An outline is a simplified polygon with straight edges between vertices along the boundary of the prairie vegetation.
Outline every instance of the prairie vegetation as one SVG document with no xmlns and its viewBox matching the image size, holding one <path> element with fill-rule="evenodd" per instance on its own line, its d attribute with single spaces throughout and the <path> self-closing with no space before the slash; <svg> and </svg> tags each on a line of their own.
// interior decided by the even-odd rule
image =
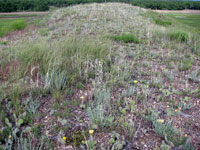
<svg viewBox="0 0 200 150">
<path fill-rule="evenodd" d="M 200 149 L 200 141 L 199 137 L 200 123 L 199 109 L 200 105 L 200 36 L 196 29 L 188 26 L 170 16 L 153 12 L 149 10 L 122 3 L 109 3 L 78 5 L 54 10 L 36 22 L 34 28 L 27 27 L 26 32 L 22 35 L 15 36 L 8 40 L 4 36 L 3 46 L 0 47 L 0 149 L 14 149 L 18 150 L 33 149 L 86 149 L 90 150 L 107 149 L 119 150 L 146 149 L 168 150 L 172 149 L 193 150 Z"/>
</svg>

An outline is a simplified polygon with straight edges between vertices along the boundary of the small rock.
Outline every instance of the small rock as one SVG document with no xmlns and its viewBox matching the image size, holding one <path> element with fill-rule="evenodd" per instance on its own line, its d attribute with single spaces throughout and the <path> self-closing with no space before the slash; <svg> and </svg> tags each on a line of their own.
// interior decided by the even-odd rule
<svg viewBox="0 0 200 150">
<path fill-rule="evenodd" d="M 186 114 L 182 112 L 180 112 L 180 115 L 184 117 L 185 118 L 190 118 L 192 116 L 187 114 Z"/>
<path fill-rule="evenodd" d="M 66 147 L 66 150 L 74 150 L 74 148 L 70 145 Z"/>
</svg>

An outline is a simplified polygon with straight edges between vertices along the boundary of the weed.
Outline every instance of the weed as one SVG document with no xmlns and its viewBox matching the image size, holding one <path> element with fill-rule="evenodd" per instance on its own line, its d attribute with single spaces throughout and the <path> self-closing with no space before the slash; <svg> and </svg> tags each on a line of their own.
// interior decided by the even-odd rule
<svg viewBox="0 0 200 150">
<path fill-rule="evenodd" d="M 38 107 L 39 109 L 40 104 L 38 100 L 36 99 L 37 100 L 33 100 L 33 99 L 30 95 L 30 97 L 26 99 L 25 104 L 27 111 L 27 112 L 31 114 L 33 118 L 36 114 L 37 112 Z"/>
<path fill-rule="evenodd" d="M 164 69 L 164 75 L 170 82 L 174 81 L 174 80 L 176 76 L 176 71 L 174 70 L 170 70 L 166 69 L 165 71 Z"/>
<path fill-rule="evenodd" d="M 41 28 L 39 31 L 40 35 L 43 36 L 47 36 L 49 33 L 49 29 L 47 28 Z"/>
<path fill-rule="evenodd" d="M 154 128 L 155 132 L 164 138 L 165 138 L 165 141 L 169 144 L 173 146 L 176 145 L 174 146 L 179 146 L 185 144 L 187 139 L 184 135 L 183 137 L 182 135 L 175 127 L 174 128 L 170 122 L 168 122 L 162 123 L 165 121 L 163 120 L 163 122 L 158 121 L 159 119 L 157 119 L 158 117 L 158 113 L 154 112 L 155 111 L 150 111 L 150 116 L 147 117 L 147 119 L 151 120 L 153 123 Z M 162 120 L 161 118 L 160 121 L 161 120 Z"/>
<path fill-rule="evenodd" d="M 160 147 L 161 150 L 170 150 L 171 146 L 167 145 L 163 140 L 162 143 Z"/>
<path fill-rule="evenodd" d="M 66 88 L 67 82 L 67 77 L 66 72 L 52 71 L 50 74 L 49 72 L 45 75 L 44 80 L 44 84 L 45 82 L 44 88 L 52 90 L 56 89 L 58 91 L 64 90 Z"/>
<path fill-rule="evenodd" d="M 7 45 L 8 42 L 6 41 L 0 41 L 0 45 Z"/>
<path fill-rule="evenodd" d="M 200 72 L 197 70 L 193 70 L 195 71 L 192 71 L 188 78 L 190 81 L 195 82 L 200 82 Z"/>
<path fill-rule="evenodd" d="M 190 60 L 188 59 L 183 59 L 183 61 L 181 63 L 180 62 L 178 67 L 179 71 L 183 71 L 188 70 L 193 66 Z"/>
<path fill-rule="evenodd" d="M 97 129 L 95 128 L 97 128 L 96 125 L 98 125 L 102 127 L 103 125 L 104 127 L 105 119 L 105 111 L 102 104 L 100 104 L 92 108 L 90 106 L 87 111 L 88 113 L 88 115 L 90 119 L 90 124 L 91 128 Z"/>
<path fill-rule="evenodd" d="M 126 144 L 125 139 L 125 137 L 120 135 L 119 133 L 113 132 L 112 131 L 112 136 L 110 140 L 109 139 L 109 144 L 110 144 L 112 145 L 108 148 L 112 150 L 119 149 L 123 149 Z"/>
<path fill-rule="evenodd" d="M 24 29 L 27 25 L 27 23 L 23 20 L 18 20 L 16 21 L 11 24 L 11 28 L 14 30 L 20 30 Z"/>
<path fill-rule="evenodd" d="M 132 34 L 128 33 L 124 33 L 120 35 L 113 36 L 112 39 L 116 41 L 123 41 L 125 43 L 139 43 L 139 39 Z"/>
<path fill-rule="evenodd" d="M 88 140 L 84 142 L 87 146 L 87 149 L 90 150 L 96 149 L 96 146 L 95 146 L 97 143 L 97 141 L 95 141 L 92 134 L 93 134 L 94 130 L 89 130 L 90 134 L 90 136 L 89 140 Z"/>
<path fill-rule="evenodd" d="M 31 150 L 32 150 L 36 149 L 41 150 L 44 148 L 44 138 L 46 137 L 42 137 L 40 140 L 40 144 L 39 142 L 38 146 L 34 146 L 33 143 L 32 139 L 30 138 L 27 139 L 25 138 L 20 137 L 17 141 L 17 143 L 16 150 L 28 150 L 26 149 Z"/>
<path fill-rule="evenodd" d="M 72 134 L 69 138 L 67 142 L 69 144 L 73 143 L 75 146 L 80 146 L 82 144 L 82 140 L 83 142 L 86 136 L 87 138 L 88 134 L 87 132 L 83 130 L 84 131 L 77 130 L 79 131 L 76 131 L 73 133 Z"/>
<path fill-rule="evenodd" d="M 125 97 L 130 97 L 136 94 L 137 94 L 137 88 L 134 86 L 130 86 L 129 88 L 122 91 L 122 96 Z"/>
<path fill-rule="evenodd" d="M 130 139 L 134 137 L 135 133 L 135 131 L 134 122 L 132 121 L 128 122 L 126 122 L 122 123 L 122 126 L 124 130 L 126 133 L 126 135 L 127 133 Z"/>
<path fill-rule="evenodd" d="M 172 22 L 168 21 L 164 21 L 160 19 L 156 19 L 154 20 L 156 24 L 164 26 L 168 26 L 172 25 Z"/>
<path fill-rule="evenodd" d="M 189 40 L 189 36 L 187 32 L 179 31 L 173 31 L 175 32 L 170 32 L 168 35 L 171 41 L 172 40 L 183 42 L 187 42 Z"/>
</svg>

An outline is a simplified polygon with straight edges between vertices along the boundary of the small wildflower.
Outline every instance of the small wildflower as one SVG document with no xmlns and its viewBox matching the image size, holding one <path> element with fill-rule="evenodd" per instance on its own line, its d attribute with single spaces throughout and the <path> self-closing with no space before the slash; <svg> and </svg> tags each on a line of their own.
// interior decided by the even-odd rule
<svg viewBox="0 0 200 150">
<path fill-rule="evenodd" d="M 94 130 L 89 130 L 89 134 L 92 135 L 94 132 Z"/>
<path fill-rule="evenodd" d="M 185 138 L 186 137 L 189 135 L 185 134 Z"/>
<path fill-rule="evenodd" d="M 81 96 L 80 99 L 83 100 L 86 98 L 83 96 Z"/>
<path fill-rule="evenodd" d="M 133 83 L 136 84 L 139 82 L 136 80 L 134 80 Z"/>
<path fill-rule="evenodd" d="M 162 123 L 164 123 L 164 119 L 157 119 L 157 122 Z"/>
<path fill-rule="evenodd" d="M 67 138 L 65 137 L 62 138 L 65 142 Z"/>
<path fill-rule="evenodd" d="M 175 109 L 175 112 L 178 112 L 179 110 L 180 109 Z"/>
<path fill-rule="evenodd" d="M 11 137 L 13 136 L 9 135 L 9 139 L 13 138 Z"/>
<path fill-rule="evenodd" d="M 49 132 L 50 131 L 46 130 L 46 136 L 50 136 Z"/>
</svg>

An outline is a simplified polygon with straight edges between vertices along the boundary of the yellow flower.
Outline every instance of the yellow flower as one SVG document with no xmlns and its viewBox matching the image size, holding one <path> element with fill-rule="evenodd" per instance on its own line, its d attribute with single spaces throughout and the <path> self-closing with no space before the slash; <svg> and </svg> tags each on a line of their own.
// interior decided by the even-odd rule
<svg viewBox="0 0 200 150">
<path fill-rule="evenodd" d="M 65 142 L 67 138 L 65 137 L 62 138 Z"/>
<path fill-rule="evenodd" d="M 162 123 L 164 123 L 164 119 L 157 119 L 157 122 Z"/>
<path fill-rule="evenodd" d="M 82 100 L 86 98 L 83 96 L 81 96 L 80 99 L 82 99 Z"/>
<path fill-rule="evenodd" d="M 133 83 L 136 84 L 139 82 L 136 80 L 134 80 Z"/>
<path fill-rule="evenodd" d="M 178 112 L 179 110 L 180 109 L 176 109 L 175 112 Z"/>
<path fill-rule="evenodd" d="M 89 130 L 89 134 L 92 135 L 94 132 L 94 130 Z"/>
<path fill-rule="evenodd" d="M 9 135 L 9 139 L 13 138 L 11 137 L 13 136 Z"/>
</svg>

